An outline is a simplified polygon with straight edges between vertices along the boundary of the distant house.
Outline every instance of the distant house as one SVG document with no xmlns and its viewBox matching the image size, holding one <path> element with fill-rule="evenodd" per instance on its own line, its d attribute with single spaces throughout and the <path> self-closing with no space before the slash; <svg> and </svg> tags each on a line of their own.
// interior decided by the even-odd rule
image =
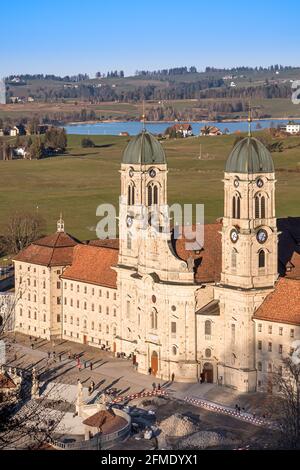
<svg viewBox="0 0 300 470">
<path fill-rule="evenodd" d="M 119 136 L 127 136 L 125 137 L 129 136 L 129 133 L 127 132 L 121 132 L 120 131 Z"/>
<path fill-rule="evenodd" d="M 188 137 L 193 135 L 192 127 L 191 125 L 186 123 L 182 124 L 179 123 L 169 128 L 169 132 L 170 134 L 175 133 L 176 135 L 180 135 L 183 137 Z"/>
<path fill-rule="evenodd" d="M 286 125 L 281 128 L 283 130 L 287 133 L 290 134 L 296 134 L 300 133 L 300 123 L 297 123 L 293 121 L 289 121 Z"/>
<path fill-rule="evenodd" d="M 11 128 L 9 134 L 11 136 L 26 135 L 26 131 L 25 127 L 21 124 L 19 125 L 17 125 Z"/>
<path fill-rule="evenodd" d="M 218 128 L 215 126 L 205 126 L 201 129 L 200 134 L 202 136 L 212 136 L 223 135 L 222 131 Z"/>
<path fill-rule="evenodd" d="M 35 101 L 33 97 L 29 96 L 27 100 L 29 102 L 34 102 Z"/>
<path fill-rule="evenodd" d="M 18 147 L 13 149 L 13 153 L 12 158 L 15 159 L 25 159 L 27 156 L 27 151 L 22 147 Z"/>
</svg>

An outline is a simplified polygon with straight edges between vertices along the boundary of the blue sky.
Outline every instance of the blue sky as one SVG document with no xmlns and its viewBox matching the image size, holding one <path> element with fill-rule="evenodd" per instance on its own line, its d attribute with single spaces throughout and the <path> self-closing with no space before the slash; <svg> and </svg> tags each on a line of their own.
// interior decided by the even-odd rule
<svg viewBox="0 0 300 470">
<path fill-rule="evenodd" d="M 22 73 L 52 73 L 64 75 L 85 72 L 92 74 L 99 70 L 103 72 L 113 69 L 124 70 L 127 75 L 138 69 L 153 69 L 195 65 L 202 70 L 205 66 L 228 67 L 239 65 L 268 65 L 278 63 L 285 65 L 300 65 L 299 48 L 300 41 L 299 24 L 300 4 L 298 0 L 239 0 L 180 0 L 52 0 L 45 2 L 41 0 L 14 0 L 13 2 L 1 1 L 1 20 L 0 37 L 2 46 L 0 50 L 0 76 Z"/>
</svg>

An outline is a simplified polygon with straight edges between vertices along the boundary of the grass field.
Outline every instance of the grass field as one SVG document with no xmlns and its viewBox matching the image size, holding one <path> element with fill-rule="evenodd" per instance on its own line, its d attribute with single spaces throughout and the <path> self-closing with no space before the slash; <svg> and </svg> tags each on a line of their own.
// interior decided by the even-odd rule
<svg viewBox="0 0 300 470">
<path fill-rule="evenodd" d="M 1 187 L 0 210 L 0 231 L 1 233 L 9 216 L 14 211 L 37 210 L 47 220 L 47 232 L 55 231 L 57 218 L 62 210 L 67 231 L 82 239 L 95 238 L 95 227 L 97 223 L 96 209 L 99 204 L 106 202 L 117 204 L 120 188 L 119 170 L 122 152 L 129 138 L 114 136 L 92 136 L 97 148 L 82 149 L 80 143 L 83 136 L 71 135 L 68 138 L 69 146 L 67 155 L 36 161 L 21 160 L 11 161 L 0 161 Z M 210 222 L 223 215 L 223 185 L 222 180 L 225 162 L 234 142 L 235 136 L 220 136 L 182 139 L 163 142 L 167 157 L 169 170 L 168 177 L 168 193 L 169 203 L 204 203 L 206 221 Z M 277 216 L 300 216 L 300 137 L 291 137 L 284 140 L 284 152 L 272 153 L 277 171 Z M 199 161 L 200 142 L 202 146 L 202 155 L 206 158 Z"/>
</svg>

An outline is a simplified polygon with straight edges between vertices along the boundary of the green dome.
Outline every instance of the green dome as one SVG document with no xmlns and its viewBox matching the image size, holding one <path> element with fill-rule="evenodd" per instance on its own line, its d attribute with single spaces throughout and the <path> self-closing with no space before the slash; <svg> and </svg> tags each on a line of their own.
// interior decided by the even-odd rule
<svg viewBox="0 0 300 470">
<path fill-rule="evenodd" d="M 225 172 L 232 173 L 270 173 L 274 172 L 274 164 L 270 153 L 264 145 L 260 141 L 253 137 L 250 136 L 243 139 L 236 144 L 228 158 L 226 164 Z"/>
<path fill-rule="evenodd" d="M 163 148 L 156 138 L 151 134 L 146 131 L 142 131 L 142 132 L 133 138 L 129 143 L 125 149 L 123 153 L 122 163 L 129 164 L 166 164 L 166 159 L 165 154 Z"/>
</svg>

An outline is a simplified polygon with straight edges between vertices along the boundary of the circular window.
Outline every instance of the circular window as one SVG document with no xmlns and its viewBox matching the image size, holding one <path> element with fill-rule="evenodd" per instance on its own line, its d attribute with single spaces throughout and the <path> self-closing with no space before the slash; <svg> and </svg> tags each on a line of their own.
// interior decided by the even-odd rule
<svg viewBox="0 0 300 470">
<path fill-rule="evenodd" d="M 210 349 L 206 349 L 205 352 L 205 356 L 208 358 L 212 357 L 211 356 L 211 350 Z"/>
<path fill-rule="evenodd" d="M 176 311 L 176 306 L 174 305 L 172 305 L 171 309 L 172 311 Z"/>
<path fill-rule="evenodd" d="M 154 295 L 152 295 L 152 302 L 155 303 L 156 303 L 156 296 Z"/>
<path fill-rule="evenodd" d="M 234 181 L 234 186 L 237 188 L 239 185 L 239 180 L 236 178 Z"/>
</svg>

